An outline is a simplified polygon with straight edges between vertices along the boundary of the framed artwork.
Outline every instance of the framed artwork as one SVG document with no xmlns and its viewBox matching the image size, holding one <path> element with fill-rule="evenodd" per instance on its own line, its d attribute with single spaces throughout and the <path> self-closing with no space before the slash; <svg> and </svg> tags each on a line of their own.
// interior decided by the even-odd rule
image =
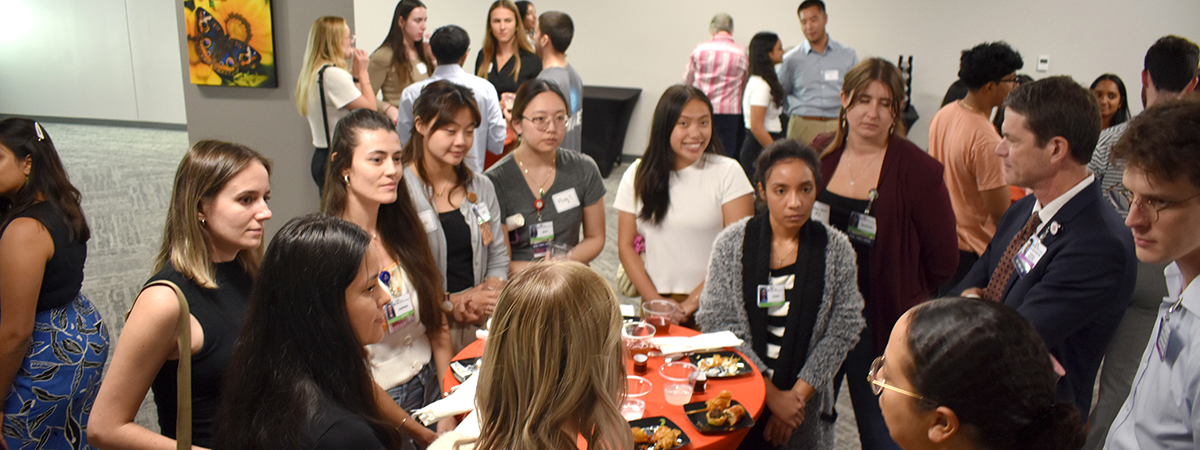
<svg viewBox="0 0 1200 450">
<path fill-rule="evenodd" d="M 204 85 L 275 88 L 278 84 L 274 56 L 274 49 L 270 0 L 185 0 L 185 28 L 188 40 L 188 57 L 191 84 Z"/>
</svg>

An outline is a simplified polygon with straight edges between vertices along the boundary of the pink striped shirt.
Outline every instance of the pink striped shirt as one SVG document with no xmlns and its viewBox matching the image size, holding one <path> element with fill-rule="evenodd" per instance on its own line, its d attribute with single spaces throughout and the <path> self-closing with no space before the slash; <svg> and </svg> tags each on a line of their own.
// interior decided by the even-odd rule
<svg viewBox="0 0 1200 450">
<path fill-rule="evenodd" d="M 718 32 L 712 40 L 699 44 L 689 57 L 683 83 L 695 86 L 707 95 L 713 104 L 714 114 L 742 114 L 742 92 L 744 79 L 747 72 L 748 58 L 745 48 L 735 43 L 731 35 L 725 32 Z"/>
</svg>

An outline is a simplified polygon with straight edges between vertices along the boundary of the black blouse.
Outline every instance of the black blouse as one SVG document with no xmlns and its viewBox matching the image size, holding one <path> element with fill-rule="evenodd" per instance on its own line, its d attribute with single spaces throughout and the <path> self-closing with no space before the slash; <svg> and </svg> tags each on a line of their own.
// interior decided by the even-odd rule
<svg viewBox="0 0 1200 450">
<path fill-rule="evenodd" d="M 35 204 L 18 214 L 13 218 L 27 217 L 38 221 L 46 228 L 51 237 L 54 247 L 54 251 L 50 259 L 46 262 L 35 311 L 40 312 L 70 304 L 80 291 L 84 275 L 83 271 L 87 253 L 86 243 L 70 237 L 68 226 L 59 212 L 48 202 L 43 201 Z"/>
<path fill-rule="evenodd" d="M 516 57 L 510 58 L 503 67 L 497 68 L 495 56 L 494 55 L 486 78 L 496 89 L 498 94 L 510 92 L 516 92 L 517 88 L 524 82 L 537 77 L 542 69 L 542 62 L 539 57 L 532 53 L 522 49 L 518 51 L 521 67 L 515 81 L 513 75 L 517 59 Z M 483 54 L 482 49 L 477 55 L 474 74 L 477 74 L 483 62 Z"/>
<path fill-rule="evenodd" d="M 471 241 L 471 232 L 466 220 L 458 208 L 439 214 L 439 218 L 447 244 L 447 265 L 446 270 L 447 292 L 459 292 L 475 287 L 473 259 L 474 252 Z"/>
</svg>

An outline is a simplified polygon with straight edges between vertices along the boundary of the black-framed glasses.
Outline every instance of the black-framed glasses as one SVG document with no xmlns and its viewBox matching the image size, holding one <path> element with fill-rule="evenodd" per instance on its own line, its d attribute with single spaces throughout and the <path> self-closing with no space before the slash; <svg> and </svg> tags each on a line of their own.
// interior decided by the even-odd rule
<svg viewBox="0 0 1200 450">
<path fill-rule="evenodd" d="M 521 118 L 532 123 L 535 129 L 539 131 L 546 131 L 551 123 L 553 123 L 560 129 L 564 129 L 569 116 L 562 114 L 551 117 L 547 116 L 530 117 L 522 116 Z"/>
<path fill-rule="evenodd" d="M 879 375 L 884 361 L 885 356 L 879 356 L 873 362 L 868 373 L 867 380 L 871 385 L 874 395 L 878 396 L 882 393 L 883 389 L 887 389 L 909 396 L 918 400 L 927 401 L 931 401 L 925 397 L 910 391 L 899 388 L 886 383 L 886 381 Z"/>
<path fill-rule="evenodd" d="M 1200 194 L 1193 195 L 1184 199 L 1172 201 L 1152 198 L 1148 198 L 1140 196 L 1127 189 L 1123 184 L 1118 183 L 1112 186 L 1105 191 L 1107 197 L 1114 202 L 1115 205 L 1126 211 L 1132 212 L 1133 207 L 1137 206 L 1146 217 L 1148 222 L 1153 223 L 1158 220 L 1162 210 L 1177 206 L 1187 201 L 1200 197 Z"/>
<path fill-rule="evenodd" d="M 1015 76 L 1011 77 L 1013 78 L 1003 78 L 997 81 L 997 83 L 1013 83 L 1016 85 L 1020 85 L 1021 83 L 1020 79 Z"/>
</svg>

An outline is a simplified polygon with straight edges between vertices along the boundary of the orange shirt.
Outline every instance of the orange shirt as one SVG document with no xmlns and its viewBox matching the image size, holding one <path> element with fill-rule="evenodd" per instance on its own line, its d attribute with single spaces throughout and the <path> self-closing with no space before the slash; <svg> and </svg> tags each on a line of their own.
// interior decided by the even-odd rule
<svg viewBox="0 0 1200 450">
<path fill-rule="evenodd" d="M 994 153 L 1001 139 L 987 117 L 964 108 L 957 101 L 943 107 L 933 118 L 929 128 L 929 154 L 945 166 L 944 178 L 956 219 L 956 227 L 959 249 L 982 254 L 996 231 L 996 225 L 986 211 L 980 192 L 1005 187 L 1002 159 Z"/>
</svg>

